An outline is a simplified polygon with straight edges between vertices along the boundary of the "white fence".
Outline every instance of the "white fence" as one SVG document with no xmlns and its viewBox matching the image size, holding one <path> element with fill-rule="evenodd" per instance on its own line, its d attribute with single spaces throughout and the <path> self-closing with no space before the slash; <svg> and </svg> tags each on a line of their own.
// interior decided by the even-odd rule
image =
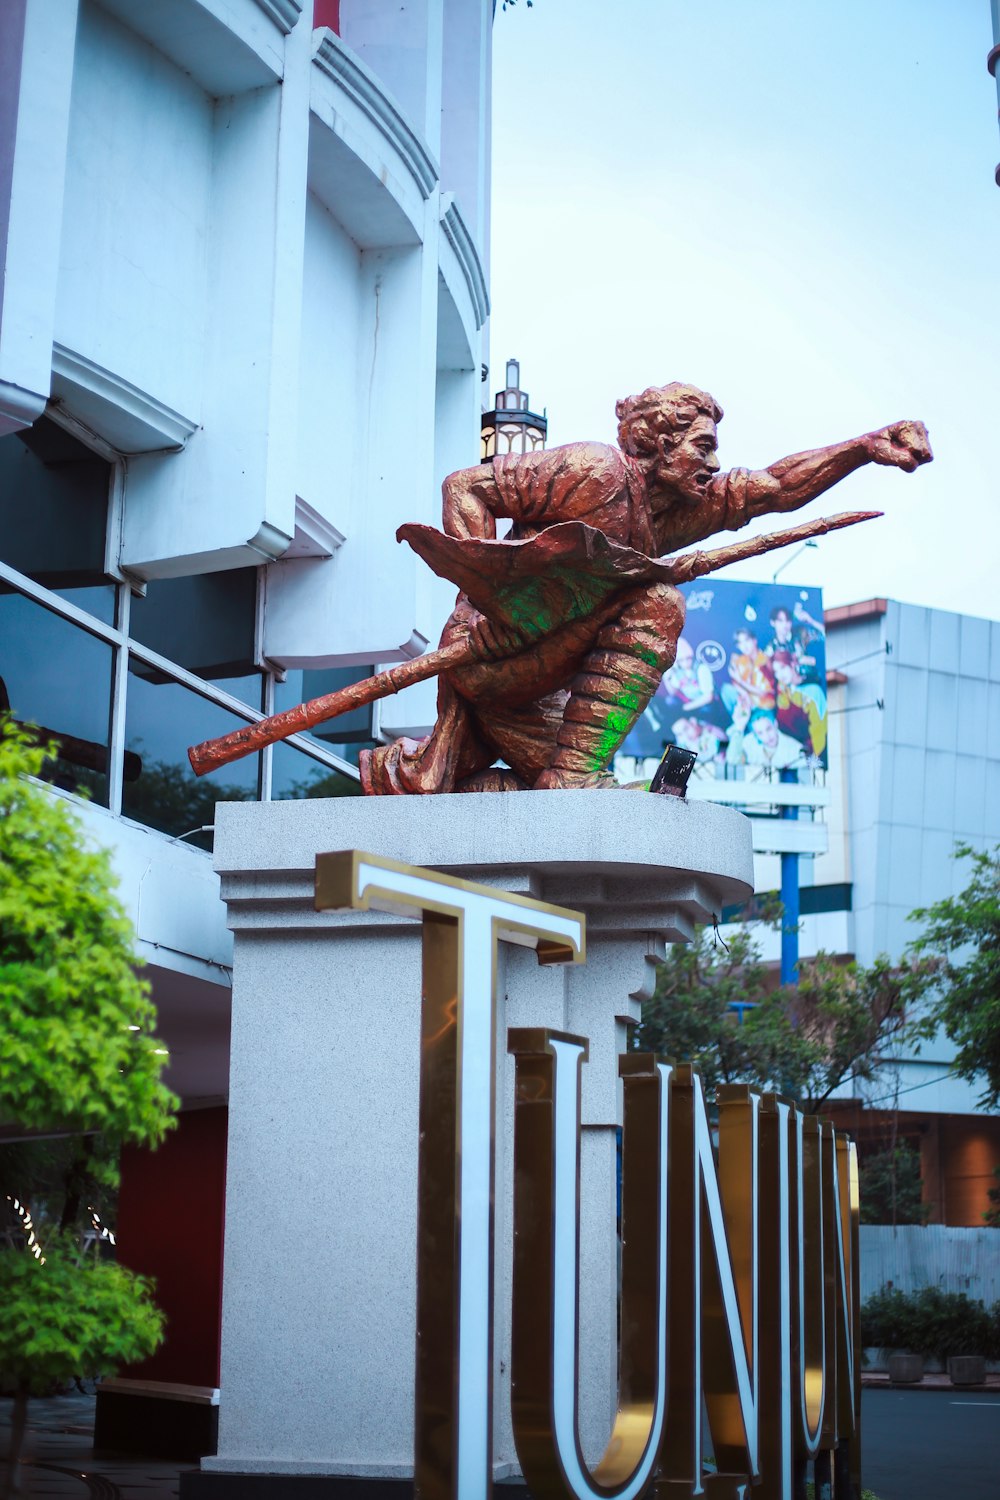
<svg viewBox="0 0 1000 1500">
<path fill-rule="evenodd" d="M 962 1292 L 989 1305 L 1000 1298 L 1000 1229 L 907 1225 L 898 1227 L 863 1225 L 860 1231 L 860 1265 L 862 1302 L 886 1284 L 907 1292 L 926 1286 L 937 1286 L 946 1291 Z"/>
</svg>

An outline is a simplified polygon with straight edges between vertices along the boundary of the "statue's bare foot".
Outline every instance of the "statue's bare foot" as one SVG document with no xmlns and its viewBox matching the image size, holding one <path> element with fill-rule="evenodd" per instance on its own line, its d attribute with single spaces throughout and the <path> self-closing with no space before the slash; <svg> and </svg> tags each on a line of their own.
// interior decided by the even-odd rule
<svg viewBox="0 0 1000 1500">
<path fill-rule="evenodd" d="M 549 768 L 541 773 L 534 786 L 535 790 L 552 789 L 620 789 L 620 785 L 610 772 L 592 773 L 576 773 L 557 768 Z"/>
<path fill-rule="evenodd" d="M 468 777 L 456 785 L 455 791 L 460 793 L 469 792 L 508 792 L 529 790 L 528 784 L 508 768 L 493 767 Z"/>
</svg>

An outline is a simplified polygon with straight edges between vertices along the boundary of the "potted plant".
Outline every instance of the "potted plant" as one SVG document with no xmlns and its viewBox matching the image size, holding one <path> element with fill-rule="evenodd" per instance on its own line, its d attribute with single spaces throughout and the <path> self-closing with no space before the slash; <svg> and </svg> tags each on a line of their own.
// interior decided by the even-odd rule
<svg viewBox="0 0 1000 1500">
<path fill-rule="evenodd" d="M 913 1295 L 916 1343 L 926 1355 L 938 1358 L 944 1362 L 953 1385 L 962 1386 L 982 1384 L 985 1379 L 985 1355 L 990 1342 L 990 1315 L 981 1301 L 970 1299 L 966 1293 L 946 1292 L 934 1286 L 922 1289 Z"/>
<path fill-rule="evenodd" d="M 984 1385 L 986 1373 L 986 1356 L 991 1340 L 991 1316 L 981 1301 L 971 1301 L 961 1293 L 956 1300 L 955 1318 L 945 1357 L 948 1374 L 952 1384 L 958 1387 Z"/>
<path fill-rule="evenodd" d="M 889 1352 L 887 1362 L 891 1384 L 918 1384 L 923 1377 L 924 1365 L 923 1353 L 918 1348 L 915 1335 L 912 1300 L 908 1295 L 890 1286 L 885 1286 L 866 1301 L 862 1309 L 862 1343 L 866 1346 L 875 1346 Z"/>
<path fill-rule="evenodd" d="M 909 1385 L 921 1383 L 924 1373 L 924 1355 L 897 1351 L 888 1356 L 888 1371 L 891 1385 Z"/>
</svg>

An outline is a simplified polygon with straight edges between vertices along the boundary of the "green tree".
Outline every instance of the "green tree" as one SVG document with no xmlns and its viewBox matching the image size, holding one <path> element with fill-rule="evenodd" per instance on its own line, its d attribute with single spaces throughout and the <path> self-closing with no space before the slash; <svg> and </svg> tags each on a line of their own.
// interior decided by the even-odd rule
<svg viewBox="0 0 1000 1500">
<path fill-rule="evenodd" d="M 0 1073 L 0 1123 L 16 1122 L 29 1131 L 71 1130 L 82 1135 L 100 1132 L 115 1140 L 157 1145 L 168 1128 L 175 1100 L 162 1082 L 163 1050 L 153 1034 L 155 1013 L 147 982 L 136 973 L 132 926 L 118 900 L 108 853 L 90 845 L 73 805 L 26 779 L 39 774 L 47 753 L 9 723 L 0 727 Z"/>
<path fill-rule="evenodd" d="M 748 1014 L 745 1026 L 756 1083 L 790 1094 L 806 1112 L 818 1113 L 836 1091 L 849 1082 L 870 1082 L 909 1029 L 911 1013 L 923 991 L 923 976 L 919 965 L 893 965 L 883 955 L 868 967 L 820 953 L 799 966 L 799 984 L 773 990 L 761 1005 Z"/>
<path fill-rule="evenodd" d="M 996 1180 L 995 1185 L 987 1190 L 987 1196 L 991 1207 L 982 1216 L 985 1224 L 989 1227 L 995 1227 L 1000 1229 L 1000 1165 L 993 1168 L 993 1174 Z"/>
<path fill-rule="evenodd" d="M 747 1081 L 755 1075 L 745 1024 L 741 1024 L 741 1007 L 759 1006 L 768 998 L 768 972 L 761 958 L 759 946 L 749 926 L 738 928 L 725 944 L 709 929 L 698 929 L 690 944 L 672 944 L 658 967 L 654 996 L 643 1004 L 641 1020 L 632 1039 L 637 1050 L 652 1052 L 694 1065 L 700 1071 L 708 1097 L 713 1098 L 719 1085 Z"/>
<path fill-rule="evenodd" d="M 1000 1105 L 1000 847 L 984 853 L 962 843 L 955 848 L 955 859 L 971 861 L 971 876 L 962 892 L 910 913 L 910 920 L 926 924 L 924 932 L 910 945 L 913 955 L 935 966 L 937 987 L 923 1025 L 924 1036 L 931 1037 L 940 1026 L 958 1049 L 952 1067 L 961 1078 L 985 1085 L 979 1104 L 986 1109 Z"/>
<path fill-rule="evenodd" d="M 45 1394 L 54 1386 L 73 1376 L 93 1377 L 153 1353 L 162 1336 L 163 1317 L 153 1303 L 149 1283 L 113 1263 L 82 1256 L 75 1238 L 63 1236 L 49 1243 L 42 1258 L 14 1250 L 0 1251 L 0 1303 L 5 1311 L 0 1323 L 0 1372 L 16 1390 L 4 1497 L 19 1493 L 19 1455 L 22 1444 L 29 1396 Z"/>
<path fill-rule="evenodd" d="M 908 1024 L 908 1013 L 923 984 L 920 965 L 894 967 L 884 958 L 867 968 L 822 954 L 801 966 L 798 986 L 774 987 L 752 928 L 743 925 L 724 944 L 706 930 L 699 931 L 691 944 L 672 946 L 659 968 L 654 995 L 644 1006 L 634 1045 L 697 1066 L 710 1099 L 719 1084 L 740 1082 L 789 1094 L 808 1112 L 818 1112 L 837 1089 L 848 1081 L 871 1079 Z"/>
<path fill-rule="evenodd" d="M 861 1219 L 863 1223 L 888 1225 L 925 1223 L 931 1211 L 931 1205 L 923 1203 L 919 1153 L 905 1142 L 899 1142 L 896 1146 L 862 1158 L 860 1165 Z"/>
<path fill-rule="evenodd" d="M 7 720 L 0 723 L 0 1126 L 64 1139 L 59 1143 L 25 1142 L 8 1149 L 4 1163 L 5 1191 L 30 1206 L 33 1191 L 43 1183 L 51 1215 L 44 1259 L 17 1249 L 0 1250 L 0 1291 L 4 1308 L 0 1361 L 16 1389 L 9 1485 L 17 1483 L 16 1452 L 29 1394 L 56 1379 L 62 1380 L 152 1351 L 160 1325 L 145 1284 L 118 1266 L 85 1263 L 69 1232 L 80 1225 L 90 1184 L 115 1182 L 118 1149 L 124 1141 L 156 1146 L 170 1125 L 177 1101 L 160 1080 L 166 1054 L 154 1035 L 155 1013 L 147 982 L 136 974 L 132 928 L 117 897 L 108 854 L 91 846 L 73 805 L 36 783 L 53 751 Z M 31 1327 L 39 1330 L 37 1340 L 21 1336 Z"/>
</svg>

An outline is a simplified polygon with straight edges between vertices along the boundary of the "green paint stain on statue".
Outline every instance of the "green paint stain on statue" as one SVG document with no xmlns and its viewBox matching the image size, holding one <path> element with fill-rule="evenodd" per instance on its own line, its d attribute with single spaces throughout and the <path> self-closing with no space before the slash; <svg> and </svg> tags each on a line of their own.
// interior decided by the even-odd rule
<svg viewBox="0 0 1000 1500">
<path fill-rule="evenodd" d="M 594 587 L 594 581 L 581 576 L 577 569 L 555 565 L 544 578 L 529 578 L 518 580 L 517 584 L 497 588 L 492 616 L 503 617 L 529 639 L 535 639 L 550 633 L 559 627 L 585 618 L 594 613 L 607 596 L 606 592 Z"/>
<path fill-rule="evenodd" d="M 633 725 L 644 704 L 647 685 L 641 678 L 634 676 L 626 680 L 615 699 L 605 721 L 605 728 L 593 753 L 591 770 L 595 773 L 603 772 Z"/>
</svg>

